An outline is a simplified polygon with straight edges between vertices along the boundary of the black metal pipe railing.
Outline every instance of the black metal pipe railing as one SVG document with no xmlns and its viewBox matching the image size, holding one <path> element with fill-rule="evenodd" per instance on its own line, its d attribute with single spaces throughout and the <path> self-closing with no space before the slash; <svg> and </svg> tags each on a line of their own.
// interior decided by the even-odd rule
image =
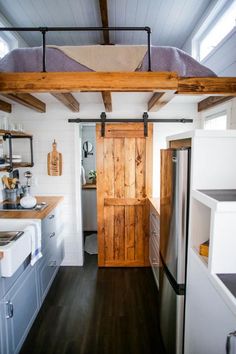
<svg viewBox="0 0 236 354">
<path fill-rule="evenodd" d="M 143 27 L 111 27 L 107 26 L 109 27 L 0 27 L 0 32 L 7 31 L 24 32 L 28 31 L 29 32 L 41 32 L 42 34 L 42 41 L 43 53 L 42 66 L 43 72 L 46 72 L 46 32 L 50 32 L 71 31 L 76 31 L 80 32 L 85 31 L 143 31 L 147 32 L 148 59 L 148 71 L 152 71 L 151 68 L 151 28 L 147 26 Z"/>
</svg>

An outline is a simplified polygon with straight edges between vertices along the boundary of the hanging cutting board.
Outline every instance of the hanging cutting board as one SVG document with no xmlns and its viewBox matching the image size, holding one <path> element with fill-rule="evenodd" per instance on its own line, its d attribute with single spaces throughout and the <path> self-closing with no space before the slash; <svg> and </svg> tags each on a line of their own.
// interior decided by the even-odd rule
<svg viewBox="0 0 236 354">
<path fill-rule="evenodd" d="M 55 140 L 54 141 L 52 145 L 53 149 L 52 152 L 48 153 L 47 160 L 48 175 L 53 176 L 61 176 L 62 174 L 62 155 L 61 153 L 57 151 L 57 144 Z"/>
</svg>

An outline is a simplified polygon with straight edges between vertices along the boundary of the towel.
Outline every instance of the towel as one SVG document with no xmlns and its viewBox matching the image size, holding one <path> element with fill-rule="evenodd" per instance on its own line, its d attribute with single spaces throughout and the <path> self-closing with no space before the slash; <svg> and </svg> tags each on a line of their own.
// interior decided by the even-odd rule
<svg viewBox="0 0 236 354">
<path fill-rule="evenodd" d="M 41 229 L 39 224 L 38 223 L 34 223 L 27 226 L 24 230 L 24 232 L 28 231 L 31 237 L 31 266 L 32 266 L 42 257 L 41 246 Z"/>
<path fill-rule="evenodd" d="M 65 54 L 70 58 L 87 67 L 95 71 L 100 72 L 117 72 L 121 71 L 126 72 L 135 71 L 140 65 L 147 51 L 147 45 L 110 45 L 66 46 L 60 46 L 50 45 L 46 47 L 54 48 L 59 50 Z"/>
<path fill-rule="evenodd" d="M 85 170 L 82 164 L 81 167 L 81 181 L 82 185 L 85 185 L 86 183 L 85 172 Z"/>
</svg>

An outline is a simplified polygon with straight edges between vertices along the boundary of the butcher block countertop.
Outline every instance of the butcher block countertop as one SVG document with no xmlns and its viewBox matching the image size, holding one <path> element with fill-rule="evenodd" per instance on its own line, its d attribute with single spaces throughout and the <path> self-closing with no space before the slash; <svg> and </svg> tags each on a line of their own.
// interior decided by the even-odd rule
<svg viewBox="0 0 236 354">
<path fill-rule="evenodd" d="M 149 198 L 150 203 L 152 206 L 156 211 L 160 216 L 160 199 L 158 198 Z"/>
<path fill-rule="evenodd" d="M 4 218 L 5 220 L 6 218 L 13 219 L 20 219 L 18 218 L 27 219 L 44 219 L 61 201 L 62 203 L 63 197 L 61 196 L 36 196 L 37 202 L 37 203 L 46 202 L 47 205 L 42 211 L 30 210 L 23 211 L 25 210 L 17 211 L 19 210 L 5 211 L 0 211 L 0 219 Z"/>
</svg>

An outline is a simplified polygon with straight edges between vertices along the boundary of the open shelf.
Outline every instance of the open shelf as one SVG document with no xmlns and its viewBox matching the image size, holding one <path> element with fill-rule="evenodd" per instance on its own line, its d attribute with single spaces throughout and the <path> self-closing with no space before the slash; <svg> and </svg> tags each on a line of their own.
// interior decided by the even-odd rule
<svg viewBox="0 0 236 354">
<path fill-rule="evenodd" d="M 0 136 L 2 136 L 10 134 L 11 136 L 20 137 L 32 137 L 32 134 L 18 131 L 6 130 L 1 130 L 0 128 Z"/>
<path fill-rule="evenodd" d="M 203 256 L 199 254 L 199 249 L 198 249 L 194 247 L 192 247 L 193 250 L 196 255 L 204 265 L 206 267 L 208 267 L 208 257 Z"/>
<path fill-rule="evenodd" d="M 33 136 L 30 134 L 22 132 L 19 132 L 7 130 L 0 130 L 0 136 L 2 136 L 4 141 L 8 141 L 9 146 L 8 149 L 9 161 L 2 166 L 0 164 L 0 171 L 10 172 L 15 168 L 28 167 L 32 167 L 34 166 L 33 157 Z M 24 139 L 28 139 L 28 140 L 30 144 L 30 162 L 14 162 L 12 161 L 13 151 L 13 142 L 12 144 L 13 139 L 20 140 Z"/>
</svg>

